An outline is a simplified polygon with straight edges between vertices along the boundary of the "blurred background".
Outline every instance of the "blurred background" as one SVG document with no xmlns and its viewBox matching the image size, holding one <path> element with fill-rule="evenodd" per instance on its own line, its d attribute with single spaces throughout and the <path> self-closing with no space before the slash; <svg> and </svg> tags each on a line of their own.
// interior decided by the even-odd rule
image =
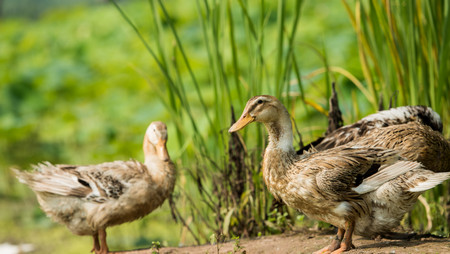
<svg viewBox="0 0 450 254">
<path fill-rule="evenodd" d="M 174 195 L 178 223 L 173 220 L 167 203 L 144 219 L 108 229 L 108 240 L 111 251 L 151 246 L 157 240 L 164 246 L 189 245 L 238 237 L 248 237 L 279 233 L 299 227 L 328 228 L 327 224 L 308 220 L 301 214 L 274 202 L 262 183 L 260 163 L 266 140 L 262 126 L 250 126 L 241 133 L 245 145 L 228 134 L 232 112 L 238 117 L 249 97 L 260 94 L 271 94 L 281 99 L 290 111 L 305 144 L 322 135 L 327 127 L 328 100 L 331 93 L 331 83 L 335 81 L 345 125 L 378 110 L 380 104 L 387 108 L 391 98 L 395 106 L 420 104 L 430 106 L 442 116 L 445 138 L 450 136 L 449 28 L 450 24 L 449 3 L 445 1 L 327 1 L 209 0 L 185 1 L 179 0 L 115 1 L 0 0 L 0 204 L 0 243 L 33 243 L 35 253 L 84 253 L 91 249 L 91 238 L 72 235 L 64 226 L 52 222 L 40 209 L 33 193 L 12 176 L 10 168 L 30 169 L 30 165 L 43 161 L 70 164 L 94 164 L 112 160 L 143 159 L 142 141 L 145 130 L 151 121 L 160 120 L 167 123 L 169 130 L 169 152 L 178 169 L 178 179 Z M 405 228 L 448 236 L 447 215 L 448 183 L 424 194 L 431 210 L 427 212 L 419 203 L 402 224 Z M 301 140 L 297 133 L 295 142 L 298 149 Z"/>
</svg>

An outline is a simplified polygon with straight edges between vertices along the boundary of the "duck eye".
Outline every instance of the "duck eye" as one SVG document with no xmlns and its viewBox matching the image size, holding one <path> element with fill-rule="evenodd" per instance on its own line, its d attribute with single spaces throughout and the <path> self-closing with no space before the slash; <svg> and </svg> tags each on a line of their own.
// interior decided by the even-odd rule
<svg viewBox="0 0 450 254">
<path fill-rule="evenodd" d="M 260 98 L 257 102 L 258 104 L 262 104 L 263 102 Z"/>
</svg>

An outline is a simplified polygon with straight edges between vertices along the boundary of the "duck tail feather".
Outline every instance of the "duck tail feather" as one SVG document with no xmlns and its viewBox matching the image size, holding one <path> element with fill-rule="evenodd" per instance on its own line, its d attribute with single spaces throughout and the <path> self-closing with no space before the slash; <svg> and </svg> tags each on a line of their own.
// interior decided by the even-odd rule
<svg viewBox="0 0 450 254">
<path fill-rule="evenodd" d="M 20 182 L 25 184 L 29 186 L 33 191 L 38 192 L 45 192 L 63 196 L 77 196 L 82 197 L 86 195 L 91 192 L 90 188 L 82 185 L 78 180 L 76 176 L 66 173 L 60 172 L 53 172 L 53 174 L 47 174 L 40 172 L 36 171 L 32 173 L 28 172 L 20 171 L 16 169 L 12 169 L 14 173 Z"/>
</svg>

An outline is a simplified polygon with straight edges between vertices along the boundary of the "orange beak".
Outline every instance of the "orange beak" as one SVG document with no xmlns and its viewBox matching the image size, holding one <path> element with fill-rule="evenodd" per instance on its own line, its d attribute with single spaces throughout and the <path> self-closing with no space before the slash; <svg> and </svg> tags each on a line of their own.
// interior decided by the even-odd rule
<svg viewBox="0 0 450 254">
<path fill-rule="evenodd" d="M 229 132 L 235 132 L 240 130 L 250 123 L 251 123 L 256 120 L 255 119 L 255 118 L 246 113 L 244 113 L 238 120 L 237 122 L 236 122 L 230 127 Z"/>
</svg>

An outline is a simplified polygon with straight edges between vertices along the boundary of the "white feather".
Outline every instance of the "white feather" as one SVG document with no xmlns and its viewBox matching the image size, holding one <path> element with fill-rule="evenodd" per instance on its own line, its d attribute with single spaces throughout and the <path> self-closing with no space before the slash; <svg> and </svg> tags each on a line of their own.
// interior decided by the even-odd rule
<svg viewBox="0 0 450 254">
<path fill-rule="evenodd" d="M 361 121 L 381 121 L 398 119 L 403 121 L 405 120 L 412 115 L 409 111 L 407 107 L 399 107 L 397 108 L 393 108 L 389 110 L 380 111 L 380 112 L 372 114 L 361 119 Z"/>
<path fill-rule="evenodd" d="M 385 121 L 390 120 L 399 120 L 406 123 L 409 119 L 414 118 L 418 116 L 419 111 L 426 115 L 432 123 L 438 126 L 443 124 L 439 115 L 439 114 L 432 110 L 432 108 L 428 107 L 424 110 L 423 108 L 419 108 L 408 106 L 403 106 L 395 108 L 378 112 L 365 117 L 360 120 L 361 122 L 365 121 L 382 122 L 378 124 L 380 124 Z"/>
<path fill-rule="evenodd" d="M 399 161 L 394 164 L 380 168 L 380 171 L 366 179 L 358 186 L 351 189 L 360 194 L 367 193 L 373 191 L 378 188 L 383 184 L 413 169 L 422 168 L 422 166 L 420 163 L 408 161 Z"/>
<path fill-rule="evenodd" d="M 428 178 L 426 181 L 418 183 L 417 185 L 412 188 L 409 189 L 410 192 L 423 192 L 432 188 L 440 184 L 444 181 L 450 178 L 450 173 L 448 172 L 444 172 L 446 173 L 436 173 L 427 177 Z"/>
<path fill-rule="evenodd" d="M 334 207 L 333 212 L 340 216 L 346 216 L 350 208 L 350 204 L 348 202 L 344 201 L 340 203 L 339 204 L 335 209 Z"/>
</svg>

